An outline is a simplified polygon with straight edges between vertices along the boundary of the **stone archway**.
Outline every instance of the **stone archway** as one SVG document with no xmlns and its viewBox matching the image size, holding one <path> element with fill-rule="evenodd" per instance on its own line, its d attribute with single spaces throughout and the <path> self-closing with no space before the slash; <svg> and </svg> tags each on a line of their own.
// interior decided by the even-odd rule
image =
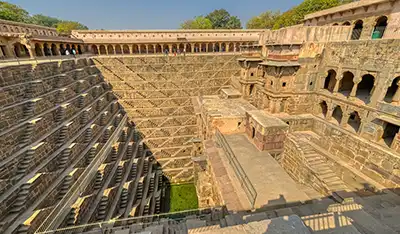
<svg viewBox="0 0 400 234">
<path fill-rule="evenodd" d="M 356 97 L 365 102 L 366 103 L 368 103 L 370 100 L 372 90 L 373 90 L 375 78 L 371 74 L 367 74 L 363 76 L 361 81 L 358 85 L 356 93 Z"/>
<path fill-rule="evenodd" d="M 343 75 L 342 79 L 340 80 L 338 92 L 342 94 L 347 97 L 351 95 L 350 94 L 354 85 L 353 79 L 354 77 L 353 73 L 352 73 L 348 71 L 346 72 L 344 72 Z"/>
<path fill-rule="evenodd" d="M 332 114 L 332 118 L 340 125 L 343 117 L 343 111 L 341 107 L 342 106 L 337 105 L 339 106 L 336 106 Z"/>
<path fill-rule="evenodd" d="M 107 53 L 105 45 L 100 45 L 100 54 L 102 55 L 106 55 Z"/>
<path fill-rule="evenodd" d="M 383 37 L 385 31 L 388 24 L 388 18 L 385 16 L 380 16 L 376 21 L 376 22 L 372 35 L 372 39 L 379 39 Z"/>
<path fill-rule="evenodd" d="M 356 111 L 352 112 L 349 116 L 348 122 L 347 124 L 356 132 L 358 132 L 359 129 L 361 124 L 361 119 L 358 112 Z"/>
<path fill-rule="evenodd" d="M 91 48 L 92 53 L 96 55 L 99 54 L 99 51 L 97 46 L 96 45 L 92 45 Z"/>
<path fill-rule="evenodd" d="M 116 45 L 115 48 L 115 54 L 122 54 L 122 49 L 120 45 Z"/>
<path fill-rule="evenodd" d="M 389 103 L 396 102 L 396 103 L 400 101 L 400 91 L 399 87 L 400 81 L 400 76 L 393 80 L 391 85 L 388 89 L 385 95 L 384 100 L 385 102 Z"/>
<path fill-rule="evenodd" d="M 115 52 L 114 51 L 114 47 L 112 45 L 108 45 L 107 47 L 107 51 L 109 55 L 113 55 Z"/>
<path fill-rule="evenodd" d="M 35 54 L 38 58 L 39 57 L 43 56 L 41 45 L 38 43 L 36 43 L 35 46 Z"/>
<path fill-rule="evenodd" d="M 14 49 L 15 56 L 19 58 L 25 58 L 30 57 L 30 54 L 28 48 L 24 45 L 18 42 L 13 45 Z"/>
<path fill-rule="evenodd" d="M 128 45 L 123 45 L 122 48 L 124 54 L 130 54 L 130 50 Z"/>
<path fill-rule="evenodd" d="M 323 102 L 320 102 L 319 107 L 320 108 L 320 112 L 325 119 L 327 117 L 328 107 L 327 103 L 325 101 L 321 101 Z"/>
<path fill-rule="evenodd" d="M 53 56 L 54 56 L 58 55 L 57 51 L 57 47 L 54 43 L 52 44 L 51 45 L 51 51 Z"/>
<path fill-rule="evenodd" d="M 360 39 L 363 28 L 363 21 L 361 20 L 359 20 L 355 22 L 352 32 L 351 39 L 354 40 L 358 40 Z"/>
<path fill-rule="evenodd" d="M 331 92 L 333 92 L 337 81 L 336 76 L 336 71 L 332 70 L 329 70 L 327 75 L 324 81 L 324 84 L 323 89 L 326 89 L 330 91 Z"/>
</svg>

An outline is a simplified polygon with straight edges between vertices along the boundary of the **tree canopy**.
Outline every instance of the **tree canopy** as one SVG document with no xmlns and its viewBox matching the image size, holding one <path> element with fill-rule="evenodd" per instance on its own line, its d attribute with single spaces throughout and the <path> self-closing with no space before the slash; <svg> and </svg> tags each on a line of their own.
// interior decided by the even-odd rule
<svg viewBox="0 0 400 234">
<path fill-rule="evenodd" d="M 191 20 L 188 20 L 181 24 L 181 28 L 184 29 L 211 29 L 213 28 L 212 23 L 209 19 L 202 16 L 198 16 Z"/>
<path fill-rule="evenodd" d="M 0 1 L 0 19 L 8 20 L 13 21 L 25 23 L 29 23 L 30 19 L 29 13 L 27 11 L 16 5 L 8 3 L 9 2 Z"/>
<path fill-rule="evenodd" d="M 296 6 L 281 14 L 279 12 L 267 11 L 263 13 L 258 16 L 251 18 L 247 23 L 247 28 L 260 29 L 277 29 L 294 25 L 301 23 L 305 15 L 347 3 L 352 2 L 352 0 L 305 0 L 297 6 Z"/>
<path fill-rule="evenodd" d="M 224 9 L 218 9 L 220 10 L 215 10 L 204 17 L 205 16 L 198 16 L 191 20 L 188 20 L 181 24 L 181 28 L 184 29 L 238 29 L 242 28 L 240 19 L 236 16 L 231 16 L 229 12 Z"/>
<path fill-rule="evenodd" d="M 58 23 L 56 28 L 58 33 L 65 34 L 70 34 L 72 30 L 87 30 L 88 28 L 84 25 L 80 24 L 79 22 L 71 21 L 60 21 L 62 22 Z"/>
<path fill-rule="evenodd" d="M 0 19 L 13 21 L 18 22 L 35 24 L 37 25 L 56 28 L 59 33 L 69 33 L 75 29 L 88 29 L 86 26 L 78 22 L 70 21 L 66 21 L 53 17 L 46 16 L 41 14 L 37 14 L 32 16 L 30 16 L 28 11 L 14 4 L 8 3 L 9 2 L 0 1 Z"/>
<path fill-rule="evenodd" d="M 256 16 L 252 18 L 247 22 L 246 27 L 246 28 L 251 29 L 272 29 L 275 23 L 276 19 L 280 16 L 280 12 L 278 11 L 267 11 L 263 13 L 262 13 L 258 16 Z"/>
</svg>

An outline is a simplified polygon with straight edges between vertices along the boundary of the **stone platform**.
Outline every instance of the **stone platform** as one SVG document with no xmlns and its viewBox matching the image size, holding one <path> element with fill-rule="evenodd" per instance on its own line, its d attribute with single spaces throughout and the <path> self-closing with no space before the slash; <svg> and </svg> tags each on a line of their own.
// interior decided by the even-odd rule
<svg viewBox="0 0 400 234">
<path fill-rule="evenodd" d="M 283 206 L 288 203 L 295 203 L 301 201 L 305 201 L 310 199 L 302 189 L 284 170 L 272 156 L 268 153 L 259 151 L 248 139 L 245 134 L 235 134 L 231 135 L 225 135 L 225 138 L 231 148 L 255 189 L 257 193 L 257 198 L 255 204 L 255 208 L 261 208 L 265 206 Z M 237 180 L 235 184 L 235 189 L 241 190 L 240 184 Z M 240 200 L 248 200 L 245 196 Z"/>
</svg>

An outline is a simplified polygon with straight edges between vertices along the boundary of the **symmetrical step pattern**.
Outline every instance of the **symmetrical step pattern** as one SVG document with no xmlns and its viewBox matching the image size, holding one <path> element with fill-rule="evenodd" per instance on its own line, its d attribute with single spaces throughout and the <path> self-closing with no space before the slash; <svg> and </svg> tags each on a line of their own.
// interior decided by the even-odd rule
<svg viewBox="0 0 400 234">
<path fill-rule="evenodd" d="M 95 58 L 95 63 L 106 79 L 113 87 L 114 92 L 130 118 L 134 120 L 146 143 L 162 167 L 165 174 L 172 182 L 183 182 L 190 181 L 193 177 L 193 166 L 190 155 L 191 140 L 197 136 L 196 117 L 194 113 L 191 97 L 203 95 L 213 95 L 218 94 L 221 88 L 229 85 L 232 78 L 240 77 L 240 68 L 237 63 L 235 55 L 205 55 L 201 56 L 189 56 L 165 57 L 155 56 L 100 58 Z"/>
<path fill-rule="evenodd" d="M 46 220 L 56 218 L 49 214 L 59 211 L 55 208 L 67 197 L 74 195 L 72 188 L 81 183 L 82 179 L 92 171 L 90 165 L 98 163 L 103 151 L 107 148 L 114 136 L 121 134 L 120 128 L 127 122 L 126 113 L 119 104 L 109 85 L 105 82 L 100 72 L 90 59 L 73 59 L 60 62 L 40 63 L 36 65 L 29 64 L 25 65 L 4 67 L 0 68 L 0 229 L 0 233 L 32 233 L 40 227 Z M 93 173 L 93 190 L 99 190 L 107 177 L 101 173 Z M 82 210 L 76 209 L 68 213 L 68 217 L 61 217 L 69 224 L 76 224 L 75 220 Z M 114 185 L 123 182 L 121 178 Z"/>
</svg>

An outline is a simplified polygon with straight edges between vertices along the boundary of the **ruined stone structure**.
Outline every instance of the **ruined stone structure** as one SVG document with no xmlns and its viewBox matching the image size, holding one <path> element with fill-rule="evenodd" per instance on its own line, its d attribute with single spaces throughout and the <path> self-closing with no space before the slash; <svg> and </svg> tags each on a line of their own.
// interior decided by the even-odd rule
<svg viewBox="0 0 400 234">
<path fill-rule="evenodd" d="M 0 233 L 45 233 L 56 229 L 60 232 L 77 233 L 133 232 L 170 233 L 202 232 L 207 233 L 262 233 L 266 231 L 277 233 L 397 233 L 400 229 L 398 222 L 400 203 L 400 112 L 399 108 L 400 52 L 398 15 L 400 1 L 376 0 L 362 0 L 305 16 L 304 24 L 273 31 L 263 30 L 75 31 L 72 37 L 61 37 L 51 29 L 29 25 L 1 22 L 2 52 L 8 58 L 15 42 L 25 46 L 30 56 L 57 56 L 67 44 L 90 54 L 87 58 L 77 58 L 51 63 L 36 61 L 28 65 L 0 67 L 0 142 Z M 168 211 L 165 185 L 171 183 L 195 183 L 200 209 L 177 214 L 160 214 Z"/>
</svg>

